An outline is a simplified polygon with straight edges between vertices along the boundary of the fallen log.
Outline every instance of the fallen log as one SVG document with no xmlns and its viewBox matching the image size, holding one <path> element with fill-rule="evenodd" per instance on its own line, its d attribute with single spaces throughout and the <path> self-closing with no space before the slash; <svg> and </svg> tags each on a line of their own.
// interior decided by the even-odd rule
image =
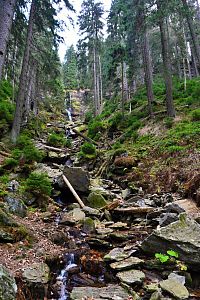
<svg viewBox="0 0 200 300">
<path fill-rule="evenodd" d="M 65 149 L 62 149 L 50 146 L 42 144 L 41 145 L 37 145 L 35 146 L 41 149 L 45 149 L 57 152 L 65 152 Z"/>
<path fill-rule="evenodd" d="M 2 156 L 9 157 L 11 156 L 11 154 L 0 150 L 0 153 Z"/>
<path fill-rule="evenodd" d="M 78 195 L 69 181 L 66 177 L 65 175 L 62 175 L 64 181 L 72 193 L 79 204 L 83 209 L 85 206 L 85 205 L 82 201 Z"/>
<path fill-rule="evenodd" d="M 143 214 L 156 211 L 156 209 L 152 207 L 129 207 L 123 208 L 124 207 L 120 208 L 117 208 L 113 211 L 123 213 L 125 213 L 140 214 L 145 213 Z"/>
<path fill-rule="evenodd" d="M 98 143 L 86 136 L 81 133 L 74 128 L 71 128 L 72 130 L 73 131 L 78 135 L 80 136 L 87 141 L 91 143 L 96 145 L 97 147 L 98 145 Z"/>
</svg>

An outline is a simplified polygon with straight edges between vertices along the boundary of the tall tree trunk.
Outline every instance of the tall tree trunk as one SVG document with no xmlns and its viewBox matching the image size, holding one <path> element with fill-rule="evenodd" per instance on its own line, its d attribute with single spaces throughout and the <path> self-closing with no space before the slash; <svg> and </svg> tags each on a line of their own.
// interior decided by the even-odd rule
<svg viewBox="0 0 200 300">
<path fill-rule="evenodd" d="M 94 92 L 94 100 L 95 112 L 95 116 L 99 115 L 98 114 L 98 102 L 97 87 L 97 73 L 96 58 L 96 50 L 95 43 L 94 41 L 93 52 L 93 76 Z"/>
<path fill-rule="evenodd" d="M 167 30 L 166 26 L 166 21 L 163 15 L 163 10 L 162 3 L 163 5 L 163 0 L 158 0 L 157 3 L 158 10 L 160 13 L 159 25 L 160 29 L 161 37 L 162 55 L 163 59 L 163 65 L 165 82 L 166 90 L 166 101 L 167 115 L 170 117 L 175 117 L 175 111 L 173 101 L 173 95 L 172 80 L 171 67 L 171 63 L 169 49 L 169 44 Z"/>
<path fill-rule="evenodd" d="M 195 32 L 193 20 L 191 14 L 190 9 L 188 5 L 187 0 L 182 0 L 183 5 L 185 12 L 185 14 L 187 21 L 191 36 L 194 47 L 195 54 L 198 62 L 199 68 L 200 66 L 200 48 L 198 40 L 197 35 Z"/>
<path fill-rule="evenodd" d="M 36 0 L 32 0 L 28 26 L 26 42 L 26 46 L 23 58 L 22 68 L 20 78 L 19 87 L 19 91 L 17 97 L 16 103 L 16 107 L 14 119 L 11 134 L 11 140 L 15 143 L 20 131 L 22 120 L 23 112 L 23 108 L 25 100 L 26 84 L 27 80 L 27 76 L 29 63 L 31 47 L 31 44 L 33 32 L 33 27 L 35 14 L 36 4 Z"/>
<path fill-rule="evenodd" d="M 149 114 L 152 118 L 153 114 L 152 104 L 154 100 L 153 87 L 153 83 L 152 68 L 150 52 L 149 45 L 149 41 L 148 34 L 146 28 L 143 34 L 143 63 L 145 74 L 145 82 L 147 91 L 148 105 Z"/>
<path fill-rule="evenodd" d="M 102 73 L 101 58 L 99 54 L 99 71 L 100 85 L 100 113 L 102 112 L 103 104 L 103 88 Z"/>
<path fill-rule="evenodd" d="M 124 63 L 122 60 L 121 65 L 121 79 L 122 87 L 121 94 L 122 92 L 121 99 L 121 108 L 123 119 L 124 117 L 124 101 L 125 103 L 124 98 Z"/>
<path fill-rule="evenodd" d="M 2 77 L 2 72 L 4 64 L 6 51 L 7 46 L 9 38 L 14 13 L 15 7 L 17 0 L 1 0 L 0 9 L 0 80 Z"/>
</svg>

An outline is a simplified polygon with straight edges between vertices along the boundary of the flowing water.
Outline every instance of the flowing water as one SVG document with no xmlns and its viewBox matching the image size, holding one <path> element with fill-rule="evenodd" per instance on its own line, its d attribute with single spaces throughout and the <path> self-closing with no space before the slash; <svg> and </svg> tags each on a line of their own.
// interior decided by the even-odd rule
<svg viewBox="0 0 200 300">
<path fill-rule="evenodd" d="M 74 254 L 72 253 L 70 253 L 67 255 L 66 262 L 64 269 L 61 272 L 59 276 L 58 275 L 57 280 L 61 282 L 61 286 L 60 293 L 58 300 L 68 300 L 69 298 L 69 292 L 67 290 L 68 274 L 69 270 L 77 266 L 74 262 Z"/>
</svg>

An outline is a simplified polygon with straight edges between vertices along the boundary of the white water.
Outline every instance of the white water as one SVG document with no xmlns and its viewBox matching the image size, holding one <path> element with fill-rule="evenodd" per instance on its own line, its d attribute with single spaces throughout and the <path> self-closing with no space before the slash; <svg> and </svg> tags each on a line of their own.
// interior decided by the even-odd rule
<svg viewBox="0 0 200 300">
<path fill-rule="evenodd" d="M 68 300 L 69 298 L 69 294 L 66 288 L 67 286 L 68 275 L 68 271 L 72 268 L 77 267 L 77 266 L 74 262 L 74 254 L 68 254 L 69 257 L 68 258 L 65 267 L 61 272 L 59 276 L 57 278 L 58 281 L 61 281 L 61 286 L 60 295 L 58 300 Z"/>
<path fill-rule="evenodd" d="M 71 120 L 72 122 L 71 110 L 70 109 L 66 109 L 67 114 L 70 122 Z"/>
</svg>

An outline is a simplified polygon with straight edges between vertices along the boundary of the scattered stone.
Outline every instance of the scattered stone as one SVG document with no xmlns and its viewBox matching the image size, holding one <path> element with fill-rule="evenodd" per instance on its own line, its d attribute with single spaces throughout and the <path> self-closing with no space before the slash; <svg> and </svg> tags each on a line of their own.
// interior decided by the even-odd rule
<svg viewBox="0 0 200 300">
<path fill-rule="evenodd" d="M 50 269 L 49 268 L 47 264 L 43 263 L 35 263 L 30 267 L 24 270 L 23 274 L 23 278 L 28 282 L 33 283 L 37 283 L 46 284 L 49 280 Z"/>
<path fill-rule="evenodd" d="M 115 223 L 109 226 L 110 228 L 115 229 L 127 229 L 128 228 L 127 223 L 120 222 L 116 222 L 118 223 Z"/>
<path fill-rule="evenodd" d="M 172 249 L 179 254 L 179 259 L 183 261 L 188 265 L 192 266 L 193 270 L 200 270 L 200 242 L 199 238 L 200 234 L 200 226 L 197 222 L 189 218 L 185 213 L 179 214 L 179 220 L 159 229 L 155 230 L 150 236 L 145 239 L 141 245 L 142 251 L 155 254 L 158 250 L 162 253 L 166 253 L 168 249 Z"/>
<path fill-rule="evenodd" d="M 158 283 L 150 283 L 152 284 L 145 285 L 145 288 L 147 292 L 152 293 L 156 291 L 158 291 L 159 287 L 158 288 Z"/>
<path fill-rule="evenodd" d="M 112 249 L 109 253 L 104 256 L 104 260 L 107 261 L 121 261 L 131 256 L 134 252 L 134 250 L 126 251 L 125 252 L 123 248 L 116 248 Z"/>
<path fill-rule="evenodd" d="M 117 232 L 113 232 L 109 234 L 109 237 L 113 240 L 121 242 L 126 241 L 128 241 L 130 239 L 131 235 L 129 232 L 127 232 L 115 231 Z"/>
<path fill-rule="evenodd" d="M 13 235 L 8 232 L 4 229 L 1 228 L 0 231 L 0 243 L 9 243 L 9 242 L 11 243 L 15 241 L 15 239 Z"/>
<path fill-rule="evenodd" d="M 183 285 L 185 285 L 185 280 L 186 282 L 185 277 L 186 276 L 182 276 L 174 272 L 173 272 L 169 274 L 168 279 L 174 279 L 178 281 Z"/>
<path fill-rule="evenodd" d="M 112 246 L 112 244 L 102 239 L 98 238 L 93 238 L 93 237 L 91 238 L 87 241 L 89 245 L 101 248 L 109 248 L 109 250 Z"/>
<path fill-rule="evenodd" d="M 103 300 L 101 299 L 108 300 L 127 300 L 129 296 L 128 292 L 121 287 L 117 285 L 108 285 L 108 286 L 100 288 L 92 287 L 74 287 L 70 295 L 70 299 L 73 300 L 82 300 L 84 295 L 87 295 L 87 297 L 92 299 L 95 300 Z"/>
<path fill-rule="evenodd" d="M 86 215 L 98 217 L 101 215 L 100 211 L 97 209 L 92 208 L 87 206 L 84 206 L 83 210 L 86 214 Z"/>
<path fill-rule="evenodd" d="M 30 266 L 31 267 L 25 269 L 22 275 L 24 280 L 24 284 L 26 284 L 27 292 L 30 293 L 32 299 L 45 299 L 46 295 L 46 290 L 50 275 L 50 270 L 47 264 L 43 263 L 34 263 L 34 264 Z"/>
<path fill-rule="evenodd" d="M 175 213 L 164 213 L 159 217 L 158 222 L 159 220 L 159 225 L 162 227 L 169 225 L 169 224 L 178 220 L 178 215 Z"/>
<path fill-rule="evenodd" d="M 109 234 L 113 232 L 113 229 L 103 227 L 100 227 L 96 228 L 96 230 L 97 234 L 101 235 L 105 235 Z"/>
<path fill-rule="evenodd" d="M 12 192 L 13 192 L 17 191 L 20 185 L 18 181 L 14 180 L 10 181 L 12 182 L 9 182 L 8 186 L 8 190 Z"/>
<path fill-rule="evenodd" d="M 95 224 L 94 220 L 88 217 L 84 219 L 83 224 L 83 232 L 87 233 L 88 234 L 94 233 L 95 231 Z"/>
<path fill-rule="evenodd" d="M 161 290 L 160 292 L 159 290 L 154 292 L 153 293 L 150 298 L 150 300 L 164 300 L 162 296 Z M 170 300 L 169 298 L 168 300 Z"/>
<path fill-rule="evenodd" d="M 17 286 L 15 282 L 15 279 L 11 276 L 6 268 L 2 265 L 0 265 L 0 299 L 3 300 L 15 300 L 16 298 Z"/>
<path fill-rule="evenodd" d="M 145 276 L 144 272 L 143 272 L 139 270 L 127 270 L 129 271 L 118 272 L 116 276 L 122 281 L 128 284 L 140 284 L 144 281 L 145 277 Z"/>
<path fill-rule="evenodd" d="M 188 299 L 189 295 L 189 293 L 185 286 L 180 283 L 180 282 L 175 279 L 168 279 L 160 282 L 160 286 L 163 290 L 167 292 L 171 295 L 177 299 Z"/>
<path fill-rule="evenodd" d="M 38 163 L 37 166 L 37 167 L 35 171 L 39 173 L 45 173 L 47 174 L 49 178 L 52 182 L 57 181 L 58 177 L 62 175 L 62 171 L 58 168 L 53 168 L 42 163 Z"/>
<path fill-rule="evenodd" d="M 88 192 L 89 188 L 89 174 L 86 170 L 85 172 L 81 167 L 71 167 L 65 166 L 63 172 L 63 173 L 69 181 L 70 183 L 76 191 L 84 192 Z M 59 183 L 60 188 L 66 188 L 66 184 L 64 182 L 62 177 L 61 176 L 58 180 L 58 185 Z"/>
<path fill-rule="evenodd" d="M 101 208 L 107 205 L 108 204 L 104 197 L 100 194 L 95 192 L 91 192 L 87 199 L 88 205 L 93 208 L 98 209 L 96 208 Z"/>
<path fill-rule="evenodd" d="M 12 197 L 8 195 L 9 196 L 5 196 L 4 199 L 5 201 L 8 205 L 9 212 L 15 215 L 19 216 L 23 218 L 26 217 L 27 213 L 27 208 L 25 204 L 24 204 L 22 200 L 18 199 L 17 199 L 14 197 Z"/>
<path fill-rule="evenodd" d="M 110 264 L 110 267 L 115 270 L 120 271 L 129 269 L 136 266 L 140 265 L 145 261 L 143 260 L 142 260 L 137 257 L 130 257 L 122 261 L 117 262 Z"/>
</svg>

